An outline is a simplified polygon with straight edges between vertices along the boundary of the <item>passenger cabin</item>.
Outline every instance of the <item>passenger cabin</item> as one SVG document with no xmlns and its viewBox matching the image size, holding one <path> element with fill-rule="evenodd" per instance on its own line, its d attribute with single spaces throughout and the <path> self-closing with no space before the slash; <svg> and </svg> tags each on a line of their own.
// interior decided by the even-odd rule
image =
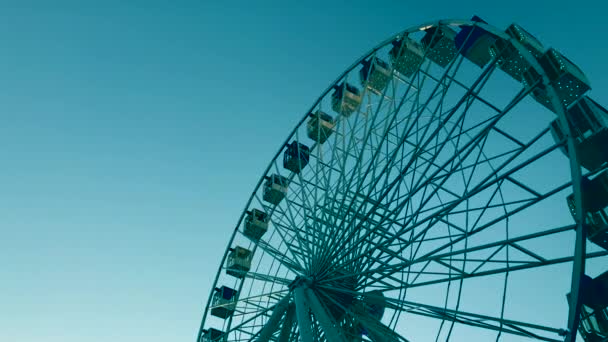
<svg viewBox="0 0 608 342">
<path fill-rule="evenodd" d="M 373 57 L 368 60 L 364 60 L 362 63 L 362 67 L 359 74 L 362 86 L 366 87 L 371 91 L 378 95 L 382 95 L 383 91 L 387 86 L 392 76 L 391 67 L 384 61 L 376 57 Z"/>
<path fill-rule="evenodd" d="M 243 233 L 245 235 L 253 240 L 257 241 L 267 232 L 269 223 L 269 216 L 264 212 L 260 210 L 254 208 L 246 214 Z"/>
<path fill-rule="evenodd" d="M 347 117 L 357 110 L 360 105 L 362 101 L 362 96 L 358 88 L 346 82 L 344 82 L 337 86 L 336 87 L 334 92 L 332 95 L 332 108 L 334 111 Z"/>
<path fill-rule="evenodd" d="M 296 141 L 291 142 L 293 143 L 287 145 L 287 149 L 284 153 L 283 163 L 283 167 L 297 174 L 309 163 L 310 153 L 310 148 L 307 146 Z"/>
<path fill-rule="evenodd" d="M 224 332 L 221 331 L 213 328 L 209 328 L 208 330 L 203 330 L 203 334 L 202 337 L 201 342 L 211 342 L 224 341 Z"/>
<path fill-rule="evenodd" d="M 608 340 L 608 271 L 593 279 L 585 274 L 581 280 L 581 316 L 579 332 L 586 342 L 603 342 Z M 567 296 L 569 304 L 571 299 L 569 293 Z"/>
<path fill-rule="evenodd" d="M 432 27 L 426 30 L 421 42 L 426 52 L 426 56 L 432 61 L 442 67 L 446 67 L 456 56 L 457 52 L 454 42 L 456 36 L 456 32 L 448 26 L 438 26 L 436 27 Z"/>
<path fill-rule="evenodd" d="M 314 114 L 310 114 L 311 117 L 307 124 L 307 134 L 309 138 L 321 144 L 323 144 L 329 137 L 332 133 L 335 126 L 335 122 L 333 118 L 328 114 L 319 110 Z"/>
<path fill-rule="evenodd" d="M 253 253 L 249 250 L 242 247 L 238 246 L 231 250 L 227 260 L 227 268 L 226 273 L 232 276 L 239 278 L 243 278 L 246 272 L 250 271 Z"/>
<path fill-rule="evenodd" d="M 231 288 L 224 286 L 219 288 L 215 288 L 215 293 L 213 294 L 211 306 L 211 315 L 224 319 L 228 318 L 235 312 L 236 306 L 237 291 Z"/>
<path fill-rule="evenodd" d="M 272 176 L 268 177 L 264 184 L 263 193 L 263 200 L 275 205 L 278 205 L 283 199 L 287 193 L 289 181 L 286 177 L 279 175 L 273 174 Z"/>
<path fill-rule="evenodd" d="M 542 68 L 547 75 L 550 83 L 554 86 L 559 99 L 565 107 L 569 106 L 583 95 L 586 91 L 590 89 L 589 81 L 581 70 L 576 65 L 553 48 L 549 48 L 538 60 Z M 532 97 L 537 101 L 552 111 L 555 112 L 544 85 L 540 84 L 531 92 Z M 532 66 L 523 75 L 524 84 L 529 87 L 535 84 L 541 77 Z"/>
<path fill-rule="evenodd" d="M 590 241 L 603 248 L 608 250 L 608 171 L 604 171 L 598 176 L 591 180 L 586 177 L 583 177 L 581 185 L 582 200 L 587 211 L 585 218 L 585 226 L 587 233 L 587 237 Z M 576 218 L 576 205 L 573 193 L 567 197 L 567 203 L 572 216 Z"/>
<path fill-rule="evenodd" d="M 516 80 L 522 82 L 524 72 L 531 67 L 530 63 L 526 60 L 516 47 L 508 40 L 497 38 L 490 48 L 490 54 L 494 57 L 499 56 L 498 67 Z M 536 59 L 540 58 L 544 52 L 544 48 L 538 39 L 521 27 L 515 24 L 511 24 L 505 31 L 507 35 L 518 42 Z"/>
<path fill-rule="evenodd" d="M 482 68 L 492 59 L 492 55 L 490 53 L 490 48 L 496 40 L 497 36 L 478 26 L 468 25 L 462 25 L 460 31 L 455 38 L 455 46 L 465 58 Z M 486 22 L 477 16 L 473 16 L 472 21 L 478 22 L 486 24 Z"/>
<path fill-rule="evenodd" d="M 396 40 L 392 42 L 393 47 L 389 52 L 390 60 L 395 70 L 405 77 L 411 77 L 416 72 L 417 72 L 420 66 L 423 61 L 424 55 L 423 47 L 417 42 L 407 37 Z"/>
<path fill-rule="evenodd" d="M 566 116 L 575 141 L 578 163 L 591 172 L 598 169 L 605 163 L 608 162 L 608 111 L 589 97 L 585 96 L 568 109 Z M 566 135 L 559 121 L 556 120 L 551 123 L 551 133 L 556 141 L 564 140 Z M 562 151 L 568 156 L 567 145 L 562 145 Z"/>
<path fill-rule="evenodd" d="M 386 299 L 382 291 L 375 290 L 364 294 L 361 299 L 365 312 L 370 316 L 380 321 L 384 314 L 387 304 Z"/>
</svg>

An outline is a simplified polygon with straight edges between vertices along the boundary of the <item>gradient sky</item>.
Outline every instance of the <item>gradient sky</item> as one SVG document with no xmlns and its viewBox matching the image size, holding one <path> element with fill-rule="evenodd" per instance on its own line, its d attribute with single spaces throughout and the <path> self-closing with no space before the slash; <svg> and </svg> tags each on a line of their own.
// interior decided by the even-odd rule
<svg viewBox="0 0 608 342">
<path fill-rule="evenodd" d="M 113 341 L 194 341 L 202 313 L 219 262 L 241 210 L 264 169 L 289 132 L 315 99 L 353 60 L 384 39 L 406 27 L 441 18 L 468 18 L 476 13 L 498 28 L 517 21 L 547 45 L 555 47 L 584 69 L 593 87 L 592 97 L 608 105 L 608 75 L 605 14 L 608 7 L 601 0 L 555 1 L 403 1 L 286 2 L 282 1 L 196 1 L 188 0 L 20 1 L 0 0 L 0 219 L 0 341 L 90 342 Z"/>
</svg>

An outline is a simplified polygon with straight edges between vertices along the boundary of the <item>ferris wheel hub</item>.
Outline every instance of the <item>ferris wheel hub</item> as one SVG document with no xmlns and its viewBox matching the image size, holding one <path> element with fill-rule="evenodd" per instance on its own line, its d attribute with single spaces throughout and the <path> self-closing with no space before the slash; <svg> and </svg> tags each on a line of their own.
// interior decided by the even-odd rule
<svg viewBox="0 0 608 342">
<path fill-rule="evenodd" d="M 299 287 L 306 288 L 310 288 L 315 283 L 314 278 L 315 277 L 310 277 L 298 276 L 289 284 L 289 288 L 291 292 L 292 291 Z"/>
</svg>

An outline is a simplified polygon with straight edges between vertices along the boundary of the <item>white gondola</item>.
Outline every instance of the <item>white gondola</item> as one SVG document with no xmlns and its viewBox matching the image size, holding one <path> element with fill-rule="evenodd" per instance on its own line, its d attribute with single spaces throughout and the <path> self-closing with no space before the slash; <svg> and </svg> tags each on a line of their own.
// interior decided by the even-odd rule
<svg viewBox="0 0 608 342">
<path fill-rule="evenodd" d="M 495 35 L 478 26 L 466 25 L 462 25 L 460 31 L 456 36 L 454 41 L 456 47 L 464 57 L 478 66 L 483 68 L 492 58 L 490 51 L 490 47 L 493 45 L 497 38 Z M 475 16 L 470 20 L 477 22 L 488 24 L 483 20 L 476 16 Z"/>
<path fill-rule="evenodd" d="M 263 200 L 275 205 L 279 204 L 287 194 L 289 181 L 286 177 L 274 174 L 266 180 L 264 185 L 263 194 Z"/>
<path fill-rule="evenodd" d="M 296 141 L 291 142 L 293 143 L 287 145 L 287 149 L 284 153 L 283 163 L 283 167 L 297 174 L 309 163 L 310 155 L 310 148 L 307 146 Z"/>
<path fill-rule="evenodd" d="M 251 265 L 253 253 L 249 250 L 245 248 L 238 246 L 231 250 L 228 256 L 226 273 L 232 276 L 239 278 L 243 278 L 247 272 L 251 269 Z"/>
<path fill-rule="evenodd" d="M 417 42 L 407 37 L 394 41 L 392 49 L 389 52 L 390 60 L 395 70 L 405 77 L 410 77 L 419 69 L 420 65 L 423 61 L 424 52 L 423 51 L 423 47 Z"/>
<path fill-rule="evenodd" d="M 524 72 L 530 68 L 529 62 L 523 57 L 519 51 L 510 41 L 502 39 L 496 39 L 494 43 L 490 48 L 490 54 L 494 57 L 500 54 L 498 65 L 500 69 L 518 81 L 522 81 Z M 517 24 L 512 24 L 505 30 L 506 34 L 518 42 L 537 59 L 541 57 L 544 52 L 544 47 L 535 37 Z"/>
<path fill-rule="evenodd" d="M 549 81 L 555 88 L 558 97 L 563 105 L 567 107 L 585 94 L 590 88 L 589 81 L 580 68 L 556 50 L 550 47 L 538 60 L 538 61 L 549 79 Z M 538 84 L 531 93 L 532 97 L 537 101 L 555 113 L 555 111 L 546 90 L 542 84 Z M 534 68 L 530 67 L 523 75 L 523 81 L 526 87 L 530 87 L 536 84 L 541 77 Z"/>
<path fill-rule="evenodd" d="M 224 336 L 224 332 L 213 328 L 209 328 L 209 329 L 203 331 L 201 342 L 214 342 L 223 341 Z"/>
<path fill-rule="evenodd" d="M 247 212 L 245 219 L 243 233 L 245 235 L 253 240 L 257 241 L 267 232 L 269 223 L 269 216 L 264 212 L 260 210 L 254 208 L 249 212 Z"/>
<path fill-rule="evenodd" d="M 359 72 L 361 84 L 368 89 L 378 95 L 381 95 L 391 79 L 392 75 L 390 66 L 384 61 L 376 57 L 370 59 L 362 62 L 363 65 Z"/>
<path fill-rule="evenodd" d="M 310 114 L 311 118 L 307 123 L 307 136 L 311 139 L 321 144 L 323 144 L 329 137 L 332 133 L 335 126 L 335 120 L 328 114 L 319 110 L 313 114 Z"/>
<path fill-rule="evenodd" d="M 598 176 L 591 180 L 583 176 L 583 181 L 581 185 L 582 199 L 587 211 L 585 219 L 585 227 L 587 231 L 587 238 L 591 241 L 604 249 L 608 250 L 608 171 L 604 171 Z M 576 206 L 573 194 L 567 197 L 568 206 L 573 217 L 576 217 Z"/>
<path fill-rule="evenodd" d="M 604 108 L 588 97 L 585 96 L 567 110 L 567 117 L 571 131 L 575 139 L 578 162 L 588 170 L 593 171 L 600 168 L 604 163 L 608 162 L 608 129 L 608 111 Z M 551 122 L 551 133 L 556 141 L 561 141 L 566 138 L 564 131 L 558 120 Z M 568 156 L 567 147 L 564 143 L 561 150 Z"/>
<path fill-rule="evenodd" d="M 236 306 L 237 291 L 231 288 L 224 286 L 219 288 L 215 288 L 215 292 L 212 298 L 211 309 L 211 315 L 224 319 L 228 318 L 235 312 Z"/>
<path fill-rule="evenodd" d="M 439 26 L 427 29 L 421 41 L 426 53 L 427 58 L 442 67 L 446 67 L 449 63 L 456 56 L 457 52 L 454 42 L 456 35 L 455 31 L 447 26 Z"/>
<path fill-rule="evenodd" d="M 353 113 L 358 109 L 362 101 L 362 97 L 360 92 L 358 88 L 346 82 L 344 82 L 337 86 L 336 87 L 334 92 L 332 95 L 332 109 L 336 112 L 346 117 L 350 116 Z"/>
</svg>

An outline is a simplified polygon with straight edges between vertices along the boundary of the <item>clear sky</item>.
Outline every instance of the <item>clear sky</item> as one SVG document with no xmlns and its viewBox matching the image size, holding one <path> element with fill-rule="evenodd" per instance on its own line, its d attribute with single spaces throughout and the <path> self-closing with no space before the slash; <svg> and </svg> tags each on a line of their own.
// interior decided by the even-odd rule
<svg viewBox="0 0 608 342">
<path fill-rule="evenodd" d="M 20 1 L 0 0 L 0 331 L 0 341 L 90 342 L 113 341 L 193 341 L 219 261 L 240 213 L 263 170 L 289 132 L 315 99 L 353 60 L 384 39 L 406 27 L 441 18 L 468 18 L 476 13 L 498 28 L 517 21 L 547 45 L 555 47 L 574 61 L 587 73 L 593 87 L 593 98 L 608 105 L 608 74 L 605 13 L 608 8 L 602 0 L 425 1 L 246 1 L 140 0 Z"/>
</svg>

